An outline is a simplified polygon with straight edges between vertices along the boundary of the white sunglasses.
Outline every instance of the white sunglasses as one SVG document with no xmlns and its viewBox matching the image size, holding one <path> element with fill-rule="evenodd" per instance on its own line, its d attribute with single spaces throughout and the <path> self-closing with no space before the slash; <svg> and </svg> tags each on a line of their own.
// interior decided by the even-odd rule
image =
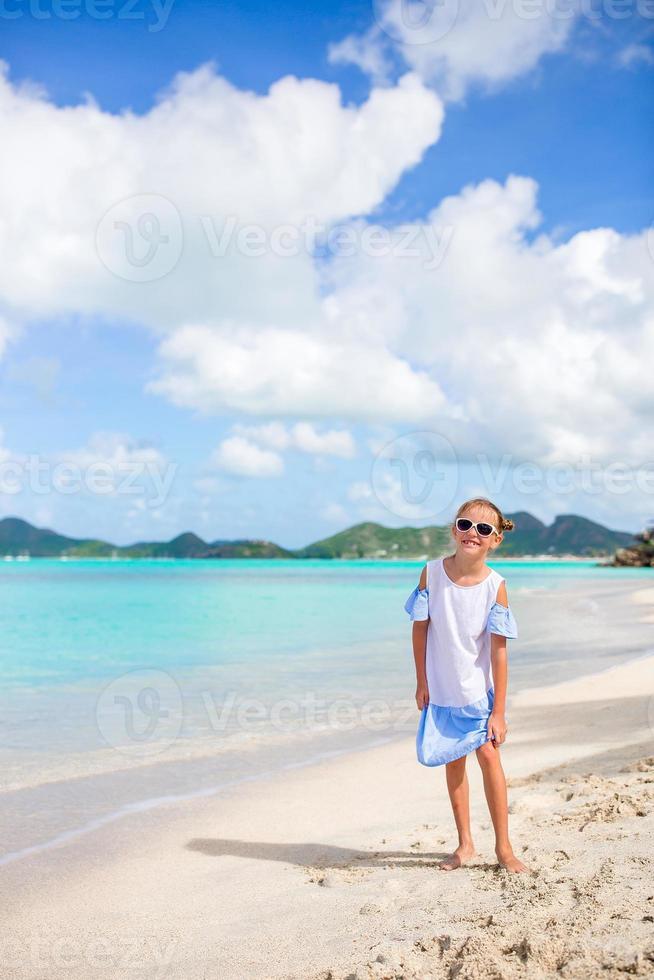
<svg viewBox="0 0 654 980">
<path fill-rule="evenodd" d="M 457 518 L 455 525 L 457 530 L 462 533 L 469 531 L 474 528 L 481 537 L 489 537 L 494 531 L 499 537 L 499 533 L 493 525 L 485 522 L 478 522 L 476 523 L 468 519 L 462 518 Z"/>
</svg>

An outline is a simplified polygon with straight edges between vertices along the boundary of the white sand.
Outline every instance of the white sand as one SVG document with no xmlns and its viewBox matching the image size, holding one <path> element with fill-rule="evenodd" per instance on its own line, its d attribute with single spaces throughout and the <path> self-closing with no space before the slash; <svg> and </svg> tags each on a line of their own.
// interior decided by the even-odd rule
<svg viewBox="0 0 654 980">
<path fill-rule="evenodd" d="M 632 601 L 638 604 L 644 604 L 650 606 L 654 606 L 654 588 L 649 587 L 636 590 L 631 594 Z"/>
<path fill-rule="evenodd" d="M 511 707 L 546 705 L 559 705 L 618 698 L 640 697 L 646 691 L 654 692 L 654 655 L 648 655 L 594 674 L 586 675 L 575 680 L 531 689 L 524 689 L 511 697 Z"/>
<path fill-rule="evenodd" d="M 610 978 L 654 975 L 654 761 L 653 728 L 654 660 L 653 656 L 586 678 L 512 696 L 508 706 L 509 734 L 501 753 L 509 781 L 511 835 L 516 853 L 534 870 L 532 875 L 512 875 L 495 865 L 493 838 L 476 756 L 468 757 L 473 825 L 479 857 L 455 872 L 440 871 L 435 864 L 456 845 L 442 767 L 431 770 L 417 764 L 413 738 L 348 755 L 210 797 L 131 816 L 66 845 L 10 865 L 1 872 L 0 899 L 3 908 L 2 977 L 46 980 L 139 977 L 314 980 L 357 978 Z"/>
<path fill-rule="evenodd" d="M 635 591 L 632 595 L 632 601 L 637 604 L 646 606 L 647 607 L 643 615 L 640 616 L 640 622 L 654 623 L 654 588 L 646 588 Z"/>
</svg>

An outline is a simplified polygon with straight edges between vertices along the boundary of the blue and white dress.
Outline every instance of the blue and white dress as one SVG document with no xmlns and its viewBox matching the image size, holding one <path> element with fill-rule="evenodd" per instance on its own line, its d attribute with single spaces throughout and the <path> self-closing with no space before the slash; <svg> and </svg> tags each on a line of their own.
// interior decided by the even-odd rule
<svg viewBox="0 0 654 980">
<path fill-rule="evenodd" d="M 499 586 L 505 579 L 493 569 L 482 582 L 472 586 L 461 586 L 452 581 L 445 570 L 442 557 L 428 562 L 426 589 L 415 588 L 403 606 L 412 620 L 429 620 L 426 647 L 426 672 L 430 703 L 422 708 L 416 737 L 417 761 L 428 766 L 438 766 L 468 754 L 488 740 L 487 726 L 494 699 L 491 663 L 491 633 L 517 639 L 517 626 L 511 608 L 496 601 Z"/>
</svg>

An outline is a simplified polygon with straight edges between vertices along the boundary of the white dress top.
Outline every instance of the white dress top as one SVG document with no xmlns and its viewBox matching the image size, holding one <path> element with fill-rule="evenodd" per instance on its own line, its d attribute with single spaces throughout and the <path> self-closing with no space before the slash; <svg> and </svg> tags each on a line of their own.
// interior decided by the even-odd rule
<svg viewBox="0 0 654 980">
<path fill-rule="evenodd" d="M 404 607 L 413 619 L 429 619 L 426 642 L 426 672 L 430 704 L 451 707 L 461 707 L 482 700 L 492 688 L 491 652 L 491 632 L 517 638 L 517 627 L 510 608 L 497 603 L 497 592 L 505 578 L 492 568 L 484 581 L 472 586 L 464 586 L 454 583 L 447 574 L 441 557 L 427 562 L 427 580 L 426 589 L 415 588 Z"/>
</svg>

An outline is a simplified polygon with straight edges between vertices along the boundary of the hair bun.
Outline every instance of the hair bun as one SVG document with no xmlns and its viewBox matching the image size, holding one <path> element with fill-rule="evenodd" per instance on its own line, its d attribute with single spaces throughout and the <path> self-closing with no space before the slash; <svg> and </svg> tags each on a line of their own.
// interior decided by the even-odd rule
<svg viewBox="0 0 654 980">
<path fill-rule="evenodd" d="M 505 517 L 502 522 L 502 530 L 512 530 L 515 526 L 513 521 Z"/>
</svg>

